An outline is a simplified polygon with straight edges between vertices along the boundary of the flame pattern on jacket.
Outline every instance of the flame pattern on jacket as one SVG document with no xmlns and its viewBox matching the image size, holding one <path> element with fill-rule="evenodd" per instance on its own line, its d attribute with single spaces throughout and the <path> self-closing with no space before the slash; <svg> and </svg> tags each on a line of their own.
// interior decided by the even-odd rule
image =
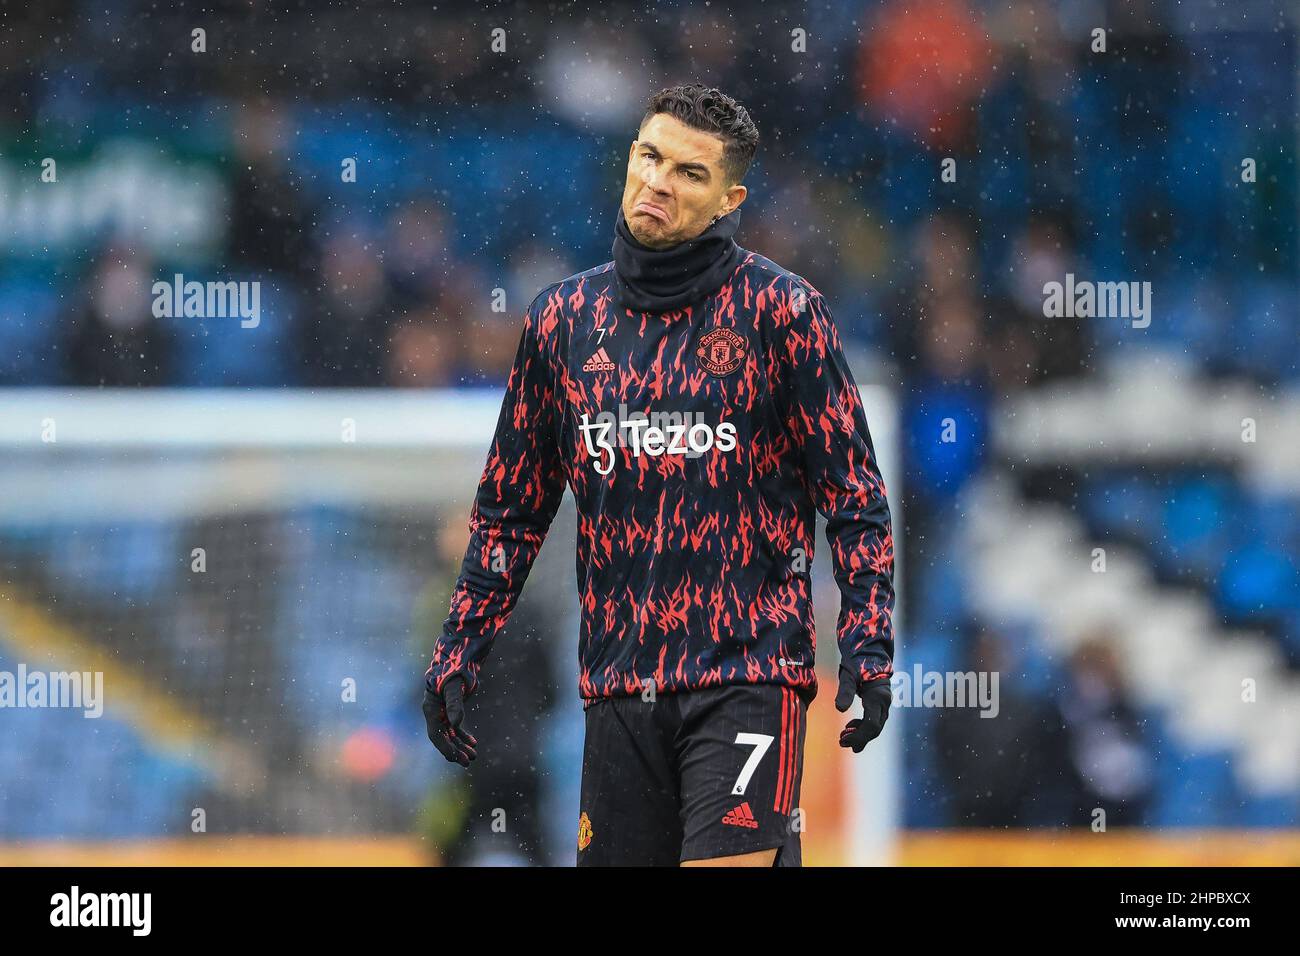
<svg viewBox="0 0 1300 956">
<path fill-rule="evenodd" d="M 530 305 L 497 426 L 470 516 L 470 541 L 426 678 L 439 690 L 451 675 L 462 675 L 471 693 L 495 636 L 504 627 L 568 485 L 577 509 L 577 571 L 580 606 L 579 689 L 582 698 L 639 694 L 649 681 L 666 693 L 736 683 L 775 683 L 815 694 L 815 635 L 809 571 L 814 551 L 815 511 L 823 513 L 841 601 L 837 635 L 842 662 L 866 681 L 892 674 L 893 545 L 889 509 L 863 407 L 826 302 L 806 280 L 749 251 L 718 293 L 688 308 L 661 314 L 633 312 L 617 306 L 612 262 L 561 281 L 543 290 Z"/>
</svg>

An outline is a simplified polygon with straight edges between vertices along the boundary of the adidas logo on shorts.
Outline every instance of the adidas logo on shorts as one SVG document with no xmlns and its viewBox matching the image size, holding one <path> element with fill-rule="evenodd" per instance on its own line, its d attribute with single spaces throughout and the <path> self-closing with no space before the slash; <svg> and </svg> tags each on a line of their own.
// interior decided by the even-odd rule
<svg viewBox="0 0 1300 956">
<path fill-rule="evenodd" d="M 747 801 L 723 816 L 721 824 L 757 829 L 759 825 L 753 815 Z"/>
</svg>

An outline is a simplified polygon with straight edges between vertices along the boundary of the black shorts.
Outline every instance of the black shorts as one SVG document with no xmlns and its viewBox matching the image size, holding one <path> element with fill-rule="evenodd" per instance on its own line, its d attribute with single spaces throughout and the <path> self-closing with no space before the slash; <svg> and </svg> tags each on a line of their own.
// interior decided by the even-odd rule
<svg viewBox="0 0 1300 956">
<path fill-rule="evenodd" d="M 715 858 L 778 848 L 777 866 L 801 866 L 799 834 L 803 814 L 798 812 L 807 703 L 796 691 L 775 684 L 733 685 L 688 692 L 659 693 L 653 703 L 634 696 L 587 701 L 577 859 L 580 866 L 677 866 L 681 861 Z"/>
</svg>

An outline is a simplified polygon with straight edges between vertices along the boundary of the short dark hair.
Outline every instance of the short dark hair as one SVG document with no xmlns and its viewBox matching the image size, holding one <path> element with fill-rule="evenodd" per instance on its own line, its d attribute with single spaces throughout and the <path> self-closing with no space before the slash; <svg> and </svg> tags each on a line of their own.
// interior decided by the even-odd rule
<svg viewBox="0 0 1300 956">
<path fill-rule="evenodd" d="M 724 172 L 732 183 L 739 183 L 747 173 L 756 152 L 759 140 L 758 130 L 745 108 L 734 99 L 716 89 L 696 83 L 677 86 L 661 90 L 650 99 L 640 125 L 642 129 L 654 115 L 667 113 L 690 127 L 718 136 L 724 142 L 723 161 Z"/>
</svg>

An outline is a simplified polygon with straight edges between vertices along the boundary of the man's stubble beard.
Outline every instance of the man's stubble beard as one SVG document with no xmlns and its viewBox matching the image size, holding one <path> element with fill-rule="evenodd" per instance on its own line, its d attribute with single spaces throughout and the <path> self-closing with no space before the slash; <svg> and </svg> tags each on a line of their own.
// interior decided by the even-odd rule
<svg viewBox="0 0 1300 956">
<path fill-rule="evenodd" d="M 634 238 L 643 245 L 653 249 L 662 249 L 677 244 L 665 241 L 661 233 L 653 234 L 639 228 L 637 224 L 629 220 L 628 227 Z M 637 218 L 650 218 L 638 216 Z"/>
</svg>

